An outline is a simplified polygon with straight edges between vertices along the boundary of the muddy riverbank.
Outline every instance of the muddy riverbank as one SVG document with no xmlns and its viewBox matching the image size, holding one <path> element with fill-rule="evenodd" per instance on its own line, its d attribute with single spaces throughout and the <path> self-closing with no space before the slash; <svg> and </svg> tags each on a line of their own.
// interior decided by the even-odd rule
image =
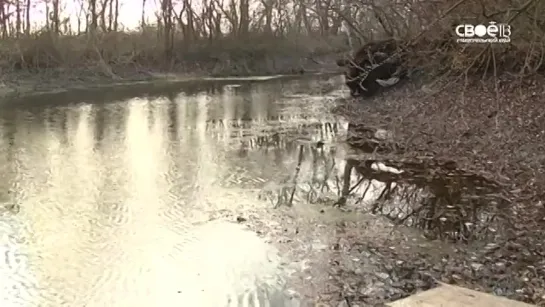
<svg viewBox="0 0 545 307">
<path fill-rule="evenodd" d="M 271 59 L 261 64 L 257 63 L 251 67 L 244 63 L 238 64 L 248 68 L 244 71 L 234 72 L 229 68 L 219 68 L 212 66 L 194 64 L 190 67 L 182 66 L 165 69 L 159 68 L 139 68 L 135 66 L 120 65 L 111 67 L 113 74 L 106 74 L 94 67 L 41 69 L 3 70 L 0 80 L 0 97 L 9 99 L 19 97 L 65 92 L 73 90 L 132 87 L 144 84 L 155 84 L 182 83 L 188 81 L 212 77 L 219 78 L 281 75 L 294 76 L 335 73 L 339 72 L 335 64 L 335 60 L 338 55 L 332 54 L 323 56 L 309 57 L 298 57 L 294 56 Z"/>
<path fill-rule="evenodd" d="M 543 103 L 543 79 L 539 77 L 522 84 L 505 77 L 495 83 L 452 83 L 438 92 L 411 82 L 377 97 L 363 101 L 347 100 L 335 111 L 346 116 L 352 124 L 351 144 L 358 149 L 356 167 L 369 177 L 392 185 L 385 193 L 379 204 L 362 205 L 365 211 L 386 216 L 395 223 L 409 225 L 430 240 L 457 241 L 451 245 L 455 252 L 440 252 L 438 259 L 424 253 L 399 253 L 388 248 L 386 244 L 377 246 L 372 242 L 354 238 L 349 249 L 356 254 L 372 250 L 391 271 L 380 284 L 393 283 L 406 294 L 423 285 L 428 286 L 437 280 L 543 306 L 545 302 L 545 247 L 541 241 L 545 232 L 545 210 L 542 200 L 542 192 L 545 186 L 542 145 L 545 141 L 545 127 L 539 105 Z M 385 174 L 374 171 L 366 160 L 384 163 L 403 172 L 398 174 Z M 375 297 L 353 290 L 354 304 L 366 304 L 377 301 Z M 362 285 L 356 270 L 347 270 L 339 283 L 349 280 L 355 285 Z M 379 130 L 389 131 L 387 138 L 376 137 Z M 423 191 L 428 196 L 413 198 Z M 353 197 L 347 204 L 359 202 Z"/>
<path fill-rule="evenodd" d="M 47 96 L 43 102 L 17 103 L 18 108 L 4 108 L 0 120 L 2 147 L 0 152 L 4 211 L 0 217 L 1 226 L 14 235 L 6 244 L 9 260 L 3 269 L 20 277 L 5 284 L 13 284 L 31 300 L 45 300 L 49 304 L 84 302 L 101 288 L 101 301 L 113 305 L 126 303 L 124 289 L 136 289 L 153 294 L 161 292 L 165 306 L 181 298 L 204 299 L 190 294 L 193 288 L 201 286 L 207 291 L 218 289 L 196 281 L 190 288 L 178 289 L 172 278 L 160 279 L 165 285 L 158 290 L 156 281 L 146 289 L 150 277 L 179 269 L 174 263 L 195 263 L 213 242 L 224 242 L 207 255 L 229 255 L 228 259 L 206 258 L 224 270 L 240 262 L 238 256 L 262 255 L 254 248 L 260 244 L 238 240 L 240 233 L 233 230 L 228 238 L 212 226 L 202 234 L 188 230 L 220 220 L 244 225 L 279 250 L 286 297 L 305 306 L 374 306 L 432 286 L 433 280 L 425 276 L 418 278 L 405 272 L 414 270 L 407 258 L 425 255 L 437 263 L 454 248 L 437 240 L 429 242 L 413 229 L 395 225 L 383 217 L 366 213 L 359 206 L 333 207 L 341 193 L 346 150 L 344 143 L 346 122 L 330 113 L 333 103 L 345 94 L 340 78 L 321 77 L 315 80 L 282 80 L 193 84 L 187 88 L 176 87 L 155 96 L 111 99 L 101 98 Z M 177 259 L 167 268 L 150 263 L 153 258 L 164 254 Z M 55 270 L 50 265 L 60 256 L 74 265 Z M 138 284 L 124 283 L 148 271 Z M 30 238 L 42 238 L 29 247 L 23 243 Z M 15 266 L 12 257 L 25 259 L 24 265 Z M 348 179 L 352 186 L 359 181 L 356 173 Z M 15 294 L 7 291 L 7 301 L 15 301 Z M 55 237 L 60 228 L 71 235 Z M 80 271 L 81 278 L 69 277 Z M 47 283 L 49 291 L 39 290 Z M 68 180 L 74 172 L 80 176 Z M 139 302 L 150 298 L 142 295 Z M 39 250 L 41 257 L 32 256 Z"/>
<path fill-rule="evenodd" d="M 4 122 L 19 120 L 18 134 L 9 136 L 11 125 L 5 124 L 6 145 L 10 139 L 20 140 L 13 145 L 21 147 L 30 136 L 37 145 L 46 142 L 58 145 L 45 155 L 52 158 L 43 162 L 60 171 L 53 157 L 66 154 L 72 169 L 86 161 L 87 177 L 102 166 L 91 162 L 103 155 L 115 155 L 116 166 L 110 169 L 126 167 L 116 148 L 126 146 L 127 150 L 157 148 L 170 144 L 167 151 L 175 150 L 171 142 L 196 142 L 206 153 L 185 152 L 202 166 L 217 162 L 218 148 L 225 148 L 224 162 L 231 170 L 210 178 L 211 168 L 198 169 L 169 158 L 163 149 L 155 153 L 165 155 L 161 163 L 175 163 L 174 173 L 185 167 L 195 171 L 196 177 L 181 180 L 187 184 L 196 179 L 198 184 L 188 189 L 169 181 L 172 188 L 160 201 L 171 206 L 172 198 L 198 204 L 198 214 L 190 216 L 201 221 L 223 220 L 245 225 L 280 250 L 286 261 L 282 266 L 289 272 L 287 293 L 310 306 L 376 306 L 434 286 L 438 280 L 537 304 L 543 303 L 542 267 L 537 248 L 542 246 L 536 234 L 517 232 L 518 238 L 502 234 L 468 242 L 450 242 L 441 238 L 436 229 L 422 229 L 401 224 L 372 209 L 383 186 L 379 185 L 373 196 L 361 197 L 366 184 L 355 190 L 340 209 L 334 207 L 343 193 L 347 158 L 359 155 L 345 146 L 347 118 L 353 122 L 364 119 L 385 129 L 389 127 L 376 122 L 389 117 L 372 110 L 373 104 L 388 105 L 396 99 L 408 99 L 407 88 L 367 102 L 346 101 L 341 80 L 324 76 L 312 81 L 283 79 L 255 82 L 244 82 L 233 79 L 217 80 L 211 83 L 186 80 L 168 87 L 158 87 L 154 96 L 145 88 L 142 98 L 125 100 L 138 94 L 137 88 L 100 94 L 84 92 L 20 98 L 17 109 L 4 113 Z M 106 220 L 101 222 L 127 227 L 125 220 L 114 220 L 125 215 L 143 222 L 148 219 L 129 210 L 104 207 Z M 24 203 L 13 203 L 14 192 L 4 194 L 7 201 L 4 215 L 29 215 Z M 126 133 L 132 134 L 127 145 L 103 146 L 96 152 L 87 150 L 97 144 L 119 144 L 124 123 L 129 126 Z M 25 118 L 45 118 L 47 138 L 38 135 L 44 128 L 36 129 Z M 329 113 L 336 101 L 340 102 L 344 122 Z M 150 137 L 148 146 L 138 145 L 134 129 Z M 361 183 L 361 172 L 347 178 L 351 187 Z M 148 134 L 136 123 L 149 121 L 155 127 Z M 123 186 L 121 174 L 110 173 L 108 178 Z M 112 189 L 110 197 L 121 200 L 125 197 Z M 142 180 L 143 169 L 131 164 Z M 130 236 L 132 244 L 138 243 L 139 233 Z M 152 112 L 154 120 L 146 119 L 145 112 Z M 68 151 L 64 151 L 63 142 L 69 147 L 79 145 Z M 4 174 L 9 174 L 9 165 L 6 159 Z M 48 119 L 38 109 L 47 108 Z M 23 156 L 31 154 L 16 150 L 12 152 Z M 92 136 L 102 140 L 93 145 Z M 193 103 L 176 103 L 190 98 Z M 163 175 L 170 179 L 174 174 L 167 172 Z M 145 196 L 135 204 L 145 204 Z M 217 189 L 216 181 L 222 184 L 222 190 Z M 99 102 L 111 101 L 110 107 Z M 160 214 L 176 212 L 175 208 Z M 25 111 L 24 105 L 35 107 Z M 87 195 L 86 202 L 96 196 Z M 63 182 L 58 173 L 55 180 Z M 348 113 L 357 109 L 363 113 Z M 48 200 L 44 193 L 40 201 Z M 21 195 L 23 202 L 31 203 Z M 156 175 L 158 181 L 166 179 Z"/>
<path fill-rule="evenodd" d="M 315 251 L 328 251 L 332 233 L 326 232 L 319 237 L 312 237 L 315 224 L 311 216 L 282 206 L 277 209 L 265 198 L 259 197 L 265 186 L 283 186 L 298 161 L 298 145 L 305 145 L 304 172 L 298 180 L 304 185 L 311 178 L 313 146 L 320 140 L 332 148 L 337 147 L 335 139 L 346 128 L 329 110 L 338 93 L 324 97 L 304 94 L 315 91 L 325 83 L 337 86 L 340 80 L 273 80 L 257 82 L 231 80 L 230 84 L 209 82 L 187 88 L 175 88 L 162 94 L 105 100 L 83 96 L 65 101 L 55 101 L 59 96 L 39 96 L 45 101 L 1 107 L 0 118 L 0 200 L 4 209 L 0 216 L 0 228 L 10 236 L 2 237 L 2 258 L 0 269 L 6 278 L 1 284 L 9 288 L 1 292 L 3 300 L 15 306 L 30 304 L 57 306 L 64 304 L 80 306 L 151 306 L 159 300 L 163 306 L 175 306 L 193 299 L 198 306 L 218 306 L 218 299 L 224 303 L 231 299 L 251 301 L 257 296 L 262 301 L 262 288 L 272 295 L 279 291 L 274 277 L 270 288 L 263 284 L 251 285 L 253 273 L 261 280 L 264 253 L 261 241 L 253 239 L 258 233 L 283 252 L 285 268 L 296 273 L 305 271 L 305 259 L 310 258 L 308 265 L 326 265 L 307 255 L 309 246 Z M 314 301 L 318 292 L 305 292 L 305 280 L 299 281 L 279 271 L 275 273 L 298 295 Z M 290 224 L 299 227 L 303 237 L 291 239 L 296 245 L 286 245 L 279 239 L 291 234 L 284 231 Z M 255 233 L 249 234 L 226 224 L 211 222 L 220 218 L 248 225 Z M 248 284 L 239 285 L 239 273 L 246 273 Z M 295 198 L 296 208 L 304 209 L 299 192 Z M 330 163 L 340 157 L 329 152 L 324 155 Z M 218 277 L 213 284 L 199 273 Z M 317 175 L 323 177 L 323 170 L 316 166 Z M 59 258 L 68 265 L 58 266 Z M 183 273 L 189 269 L 192 279 Z"/>
</svg>

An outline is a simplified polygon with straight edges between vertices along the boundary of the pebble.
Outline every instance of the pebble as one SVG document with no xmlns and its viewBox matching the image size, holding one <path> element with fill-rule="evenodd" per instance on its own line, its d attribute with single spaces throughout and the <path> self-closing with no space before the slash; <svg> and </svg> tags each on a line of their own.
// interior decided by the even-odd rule
<svg viewBox="0 0 545 307">
<path fill-rule="evenodd" d="M 389 274 L 385 273 L 376 273 L 376 276 L 379 277 L 379 278 L 384 280 L 389 278 L 390 276 Z"/>
<path fill-rule="evenodd" d="M 341 301 L 337 306 L 338 307 L 354 307 L 347 304 L 349 303 L 345 300 Z"/>
</svg>

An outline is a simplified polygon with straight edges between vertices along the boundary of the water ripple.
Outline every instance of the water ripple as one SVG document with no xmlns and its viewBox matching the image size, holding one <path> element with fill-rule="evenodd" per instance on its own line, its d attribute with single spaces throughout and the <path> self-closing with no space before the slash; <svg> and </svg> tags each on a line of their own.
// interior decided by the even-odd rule
<svg viewBox="0 0 545 307">
<path fill-rule="evenodd" d="M 78 104 L 0 111 L 0 205 L 8 204 L 19 209 L 0 214 L 0 300 L 8 307 L 39 306 L 134 307 L 165 306 L 272 306 L 276 307 L 299 306 L 285 291 L 289 278 L 277 250 L 244 225 L 224 221 L 242 215 L 264 217 L 269 205 L 257 199 L 258 190 L 269 182 L 283 180 L 294 168 L 298 146 L 303 143 L 310 148 L 316 141 L 335 143 L 342 122 L 327 111 L 331 106 L 329 99 L 310 96 L 283 96 L 282 91 L 317 86 L 303 82 L 240 83 L 239 87 L 217 87 L 196 93 L 170 93 L 160 97 L 140 97 L 101 104 Z"/>
</svg>

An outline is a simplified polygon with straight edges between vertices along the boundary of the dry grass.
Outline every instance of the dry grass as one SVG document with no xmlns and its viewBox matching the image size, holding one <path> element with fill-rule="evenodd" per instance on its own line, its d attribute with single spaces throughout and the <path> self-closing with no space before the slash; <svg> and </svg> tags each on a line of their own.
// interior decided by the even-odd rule
<svg viewBox="0 0 545 307">
<path fill-rule="evenodd" d="M 171 58 L 167 60 L 163 39 L 155 28 L 151 27 L 138 32 L 121 32 L 99 33 L 92 37 L 88 35 L 71 36 L 57 35 L 44 31 L 28 37 L 4 40 L 0 47 L 0 68 L 4 73 L 19 70 L 84 69 L 108 75 L 114 78 L 125 70 L 137 70 L 191 72 L 206 72 L 218 75 L 243 75 L 261 73 L 295 72 L 301 69 L 300 62 L 327 54 L 335 53 L 346 48 L 343 40 L 336 37 L 325 38 L 304 36 L 282 37 L 270 37 L 260 34 L 254 34 L 243 40 L 238 38 L 228 37 L 213 41 L 202 39 L 188 43 L 180 38 L 174 38 L 174 49 Z"/>
</svg>

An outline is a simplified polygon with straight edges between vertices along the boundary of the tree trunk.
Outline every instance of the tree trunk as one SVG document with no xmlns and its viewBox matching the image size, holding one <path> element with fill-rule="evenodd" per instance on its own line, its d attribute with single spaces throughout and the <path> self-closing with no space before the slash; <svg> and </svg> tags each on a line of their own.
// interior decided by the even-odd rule
<svg viewBox="0 0 545 307">
<path fill-rule="evenodd" d="M 89 30 L 93 33 L 95 33 L 97 28 L 97 23 L 98 19 L 96 7 L 96 0 L 89 0 L 89 15 L 91 15 L 87 18 L 90 19 L 89 25 L 90 24 Z"/>
<path fill-rule="evenodd" d="M 27 0 L 26 5 L 26 27 L 25 32 L 27 36 L 30 35 L 31 27 L 30 11 L 31 5 L 31 0 Z"/>
<path fill-rule="evenodd" d="M 114 17 L 113 0 L 111 0 L 109 1 L 108 10 L 108 30 L 110 33 L 113 29 L 113 21 Z"/>
<path fill-rule="evenodd" d="M 142 4 L 141 19 L 141 27 L 144 28 L 146 24 L 145 17 L 145 8 L 146 0 L 142 0 Z"/>
<path fill-rule="evenodd" d="M 115 4 L 114 19 L 114 24 L 113 29 L 116 33 L 118 30 L 118 26 L 119 8 L 119 0 L 115 0 Z"/>
<path fill-rule="evenodd" d="M 107 32 L 106 19 L 106 11 L 108 0 L 103 0 L 101 4 L 100 2 L 100 10 L 98 14 L 98 18 L 100 22 L 100 26 L 103 33 Z"/>
<path fill-rule="evenodd" d="M 243 37 L 247 37 L 247 36 L 249 32 L 249 25 L 250 21 L 249 14 L 249 0 L 240 0 L 239 8 L 240 12 L 240 18 L 238 32 L 239 32 L 239 36 Z"/>
<path fill-rule="evenodd" d="M 59 0 L 52 0 L 52 4 L 53 8 L 52 17 L 53 32 L 56 34 L 60 33 L 60 29 L 59 10 L 60 10 L 59 5 Z"/>
<path fill-rule="evenodd" d="M 0 21 L 2 25 L 2 38 L 7 38 L 8 34 L 8 17 L 6 13 L 6 9 L 5 9 L 4 5 L 0 5 Z"/>
<path fill-rule="evenodd" d="M 162 0 L 161 5 L 162 15 L 163 19 L 164 31 L 163 35 L 164 43 L 165 60 L 168 62 L 172 59 L 173 44 L 172 40 L 173 28 L 173 20 L 172 15 L 173 9 L 171 0 Z"/>
<path fill-rule="evenodd" d="M 16 37 L 19 37 L 20 33 L 22 33 L 21 28 L 22 28 L 21 11 L 20 0 L 16 0 L 15 2 L 16 6 Z"/>
</svg>

